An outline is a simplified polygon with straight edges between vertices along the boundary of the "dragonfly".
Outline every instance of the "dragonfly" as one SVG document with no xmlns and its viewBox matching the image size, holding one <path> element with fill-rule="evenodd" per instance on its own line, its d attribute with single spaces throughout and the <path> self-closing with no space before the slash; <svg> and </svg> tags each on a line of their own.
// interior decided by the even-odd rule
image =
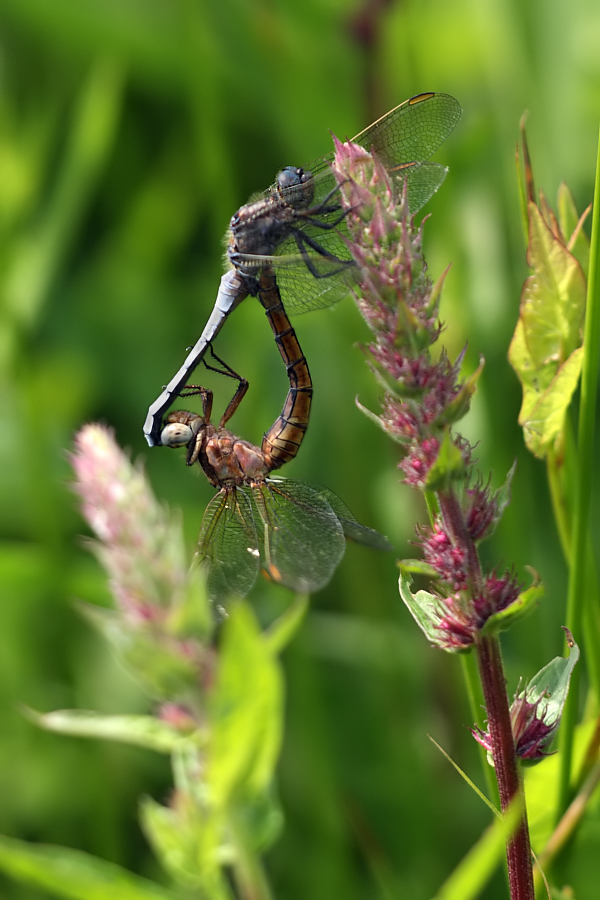
<svg viewBox="0 0 600 900">
<path fill-rule="evenodd" d="M 295 331 L 289 320 L 281 299 L 281 295 L 272 269 L 265 266 L 257 279 L 262 303 L 286 368 L 289 384 L 289 389 L 281 412 L 269 430 L 264 434 L 260 450 L 270 471 L 276 470 L 296 456 L 307 430 L 313 394 L 313 388 L 309 368 Z M 231 419 L 248 388 L 248 383 L 215 354 L 211 344 L 211 354 L 223 368 L 219 369 L 202 360 L 207 368 L 238 380 L 238 387 L 220 422 L 220 429 Z M 172 447 L 182 445 L 175 435 L 176 430 L 172 426 L 183 423 L 168 416 L 159 438 L 160 445 Z M 206 388 L 194 385 L 189 385 L 181 389 L 180 397 L 201 395 L 205 404 Z M 190 436 L 185 430 L 183 444 L 189 444 Z M 187 460 L 192 465 L 198 457 L 198 452 Z M 199 428 L 203 417 L 197 417 L 196 423 Z M 186 411 L 186 417 L 195 415 Z"/>
<path fill-rule="evenodd" d="M 187 465 L 198 463 L 208 480 L 218 491 L 205 509 L 195 560 L 208 567 L 207 588 L 209 599 L 220 609 L 233 597 L 244 597 L 253 586 L 261 569 L 277 583 L 302 593 L 311 593 L 327 585 L 343 556 L 347 538 L 379 550 L 391 550 L 389 542 L 375 530 L 362 525 L 332 490 L 272 475 L 280 460 L 270 449 L 286 437 L 286 426 L 294 431 L 295 424 L 285 421 L 285 410 L 266 435 L 260 448 L 238 437 L 225 427 L 247 389 L 247 381 L 239 379 L 238 388 L 216 428 L 211 422 L 213 392 L 201 386 L 189 387 L 202 397 L 202 414 L 179 409 L 167 415 L 160 442 L 169 447 L 187 447 Z"/>
<path fill-rule="evenodd" d="M 286 298 L 285 305 L 290 312 L 303 312 L 332 305 L 344 296 L 358 276 L 358 269 L 351 259 L 344 241 L 346 214 L 339 202 L 339 187 L 331 169 L 332 153 L 306 168 L 288 166 L 280 171 L 274 184 L 237 211 L 230 220 L 226 253 L 231 267 L 222 277 L 214 307 L 201 335 L 179 370 L 148 409 L 143 431 L 149 446 L 159 446 L 163 416 L 176 397 L 180 395 L 195 368 L 201 361 L 229 315 L 248 296 L 257 296 L 264 307 L 260 284 L 260 273 L 266 268 L 273 270 Z M 409 210 L 415 214 L 438 189 L 448 169 L 428 160 L 451 132 L 462 114 L 458 101 L 449 94 L 430 92 L 421 94 L 404 101 L 352 139 L 376 155 L 399 186 L 407 185 Z"/>
</svg>

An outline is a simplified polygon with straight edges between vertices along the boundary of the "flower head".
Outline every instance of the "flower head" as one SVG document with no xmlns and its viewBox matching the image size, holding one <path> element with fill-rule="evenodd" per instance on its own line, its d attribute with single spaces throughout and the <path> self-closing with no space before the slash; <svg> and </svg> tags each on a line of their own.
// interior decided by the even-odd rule
<svg viewBox="0 0 600 900">
<path fill-rule="evenodd" d="M 89 618 L 113 644 L 123 662 L 153 696 L 184 701 L 190 686 L 206 685 L 211 679 L 212 659 L 208 645 L 212 624 L 204 590 L 197 572 L 191 573 L 185 559 L 185 550 L 179 522 L 170 520 L 167 510 L 157 502 L 139 466 L 134 466 L 117 445 L 110 430 L 98 425 L 87 425 L 78 433 L 71 459 L 76 477 L 74 487 L 82 500 L 83 512 L 98 539 L 93 545 L 97 556 L 108 573 L 116 605 L 115 611 L 91 607 L 86 610 Z"/>
</svg>

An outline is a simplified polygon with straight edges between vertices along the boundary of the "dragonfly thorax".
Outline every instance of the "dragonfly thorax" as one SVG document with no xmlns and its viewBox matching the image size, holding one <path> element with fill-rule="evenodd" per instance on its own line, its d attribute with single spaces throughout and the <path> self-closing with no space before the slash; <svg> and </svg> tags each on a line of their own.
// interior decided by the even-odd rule
<svg viewBox="0 0 600 900">
<path fill-rule="evenodd" d="M 290 233 L 290 229 L 295 224 L 297 213 L 295 208 L 282 202 L 278 195 L 275 195 L 247 204 L 239 209 L 230 221 L 230 238 L 227 252 L 231 263 L 243 272 L 249 267 L 254 271 L 262 261 L 257 260 L 251 266 L 248 257 L 255 257 L 271 256 Z"/>
<path fill-rule="evenodd" d="M 203 453 L 199 460 L 205 474 L 210 482 L 216 486 L 241 485 L 257 481 L 263 481 L 265 476 L 269 474 L 270 468 L 266 462 L 264 453 L 259 448 L 247 441 L 240 439 L 227 429 L 219 428 L 206 442 Z"/>
</svg>

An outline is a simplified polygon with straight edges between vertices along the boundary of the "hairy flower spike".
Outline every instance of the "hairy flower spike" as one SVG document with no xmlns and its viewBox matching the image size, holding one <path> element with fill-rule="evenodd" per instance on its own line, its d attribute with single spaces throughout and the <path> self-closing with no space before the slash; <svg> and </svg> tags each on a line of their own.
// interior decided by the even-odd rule
<svg viewBox="0 0 600 900">
<path fill-rule="evenodd" d="M 398 443 L 401 457 L 399 463 L 405 482 L 418 490 L 439 492 L 442 514 L 431 530 L 421 529 L 419 536 L 426 561 L 437 573 L 437 590 L 428 606 L 432 629 L 427 629 L 429 639 L 451 651 L 475 645 L 490 618 L 515 604 L 522 588 L 513 573 L 483 573 L 473 545 L 491 533 L 504 506 L 488 485 L 471 479 L 472 451 L 468 442 L 450 429 L 468 409 L 480 369 L 463 382 L 459 375 L 465 351 L 452 363 L 443 348 L 434 359 L 430 350 L 442 331 L 438 310 L 443 277 L 435 287 L 429 278 L 423 252 L 423 233 L 410 216 L 408 188 L 405 183 L 400 197 L 389 173 L 360 146 L 336 143 L 334 170 L 347 211 L 348 247 L 360 269 L 358 306 L 374 337 L 367 350 L 369 362 L 384 391 L 379 423 Z"/>
<path fill-rule="evenodd" d="M 78 433 L 71 459 L 76 477 L 74 488 L 83 500 L 83 512 L 99 540 L 92 547 L 110 576 L 110 585 L 117 607 L 115 611 L 87 608 L 88 616 L 112 643 L 121 660 L 153 697 L 182 700 L 210 681 L 214 662 L 207 644 L 213 625 L 203 585 L 197 574 L 191 573 L 185 559 L 185 548 L 179 522 L 170 520 L 167 510 L 157 502 L 139 466 L 134 466 L 118 446 L 109 430 L 99 425 L 88 425 Z"/>
<path fill-rule="evenodd" d="M 83 513 L 100 542 L 95 548 L 110 575 L 112 589 L 121 608 L 131 616 L 149 620 L 157 617 L 160 610 L 181 593 L 187 583 L 188 573 L 178 527 L 169 522 L 166 512 L 156 501 L 140 469 L 133 466 L 116 444 L 110 431 L 98 425 L 90 425 L 82 429 L 76 437 L 75 450 L 71 458 L 76 477 L 74 488 L 82 499 Z"/>
<path fill-rule="evenodd" d="M 406 449 L 400 465 L 409 484 L 422 489 L 426 486 L 428 472 L 436 461 L 443 430 L 467 410 L 468 403 L 457 403 L 462 388 L 459 373 L 462 357 L 453 365 L 443 351 L 435 361 L 431 359 L 430 348 L 439 337 L 441 325 L 437 317 L 439 288 L 435 290 L 428 276 L 422 248 L 422 226 L 417 227 L 410 216 L 407 188 L 398 196 L 395 183 L 383 165 L 358 145 L 335 142 L 336 154 L 333 169 L 339 183 L 344 205 L 348 208 L 349 249 L 361 271 L 358 306 L 374 337 L 368 352 L 374 371 L 386 388 L 380 420 L 382 427 Z"/>
</svg>

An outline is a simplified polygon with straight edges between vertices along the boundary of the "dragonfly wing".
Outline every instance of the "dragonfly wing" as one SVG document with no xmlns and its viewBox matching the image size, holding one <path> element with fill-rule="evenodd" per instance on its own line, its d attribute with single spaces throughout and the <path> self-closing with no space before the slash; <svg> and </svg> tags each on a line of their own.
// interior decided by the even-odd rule
<svg viewBox="0 0 600 900">
<path fill-rule="evenodd" d="M 359 270 L 349 257 L 346 250 L 346 255 L 334 261 L 326 259 L 311 251 L 308 255 L 314 272 L 310 272 L 303 258 L 300 266 L 277 265 L 281 257 L 274 257 L 277 282 L 281 292 L 285 308 L 292 314 L 298 314 L 312 310 L 331 307 L 349 294 L 359 275 Z"/>
<path fill-rule="evenodd" d="M 400 164 L 413 162 L 420 163 L 430 158 L 452 131 L 459 120 L 462 112 L 460 105 L 454 97 L 443 93 L 431 93 L 420 95 L 405 101 L 382 117 L 352 139 L 369 151 L 373 150 L 388 169 Z"/>
<path fill-rule="evenodd" d="M 344 554 L 345 542 L 341 524 L 326 499 L 308 485 L 283 479 L 277 479 L 252 487 L 254 500 L 263 522 L 262 564 L 267 573 L 277 582 L 300 592 L 312 592 L 321 588 L 328 582 Z"/>
<path fill-rule="evenodd" d="M 235 263 L 247 269 L 254 269 L 258 272 L 262 267 L 269 266 L 274 268 L 285 308 L 289 313 L 298 314 L 316 309 L 329 307 L 347 296 L 358 276 L 358 269 L 349 256 L 338 234 L 336 242 L 332 237 L 332 233 L 328 233 L 322 244 L 326 250 L 330 248 L 334 259 L 311 250 L 306 252 L 311 268 L 307 266 L 306 257 L 300 256 L 294 239 L 287 239 L 282 245 L 282 255 L 270 256 L 246 255 L 239 254 Z"/>
<path fill-rule="evenodd" d="M 408 174 L 404 175 L 392 173 L 395 179 L 402 181 L 406 180 L 408 185 L 408 201 L 411 214 L 417 213 L 440 187 L 446 176 L 448 169 L 439 163 L 426 162 L 408 170 Z"/>
<path fill-rule="evenodd" d="M 255 518 L 255 511 L 250 498 L 242 488 L 222 489 L 209 503 L 203 517 L 197 552 L 197 557 L 208 569 L 207 587 L 209 598 L 214 604 L 224 604 L 233 597 L 243 597 L 249 592 L 255 582 L 259 568 L 260 553 Z"/>
<path fill-rule="evenodd" d="M 336 515 L 342 527 L 345 537 L 356 542 L 375 549 L 387 551 L 393 549 L 388 539 L 375 530 L 361 524 L 342 500 L 330 489 L 319 486 L 313 486 L 314 490 L 318 492 L 321 497 L 326 500 Z"/>
</svg>

